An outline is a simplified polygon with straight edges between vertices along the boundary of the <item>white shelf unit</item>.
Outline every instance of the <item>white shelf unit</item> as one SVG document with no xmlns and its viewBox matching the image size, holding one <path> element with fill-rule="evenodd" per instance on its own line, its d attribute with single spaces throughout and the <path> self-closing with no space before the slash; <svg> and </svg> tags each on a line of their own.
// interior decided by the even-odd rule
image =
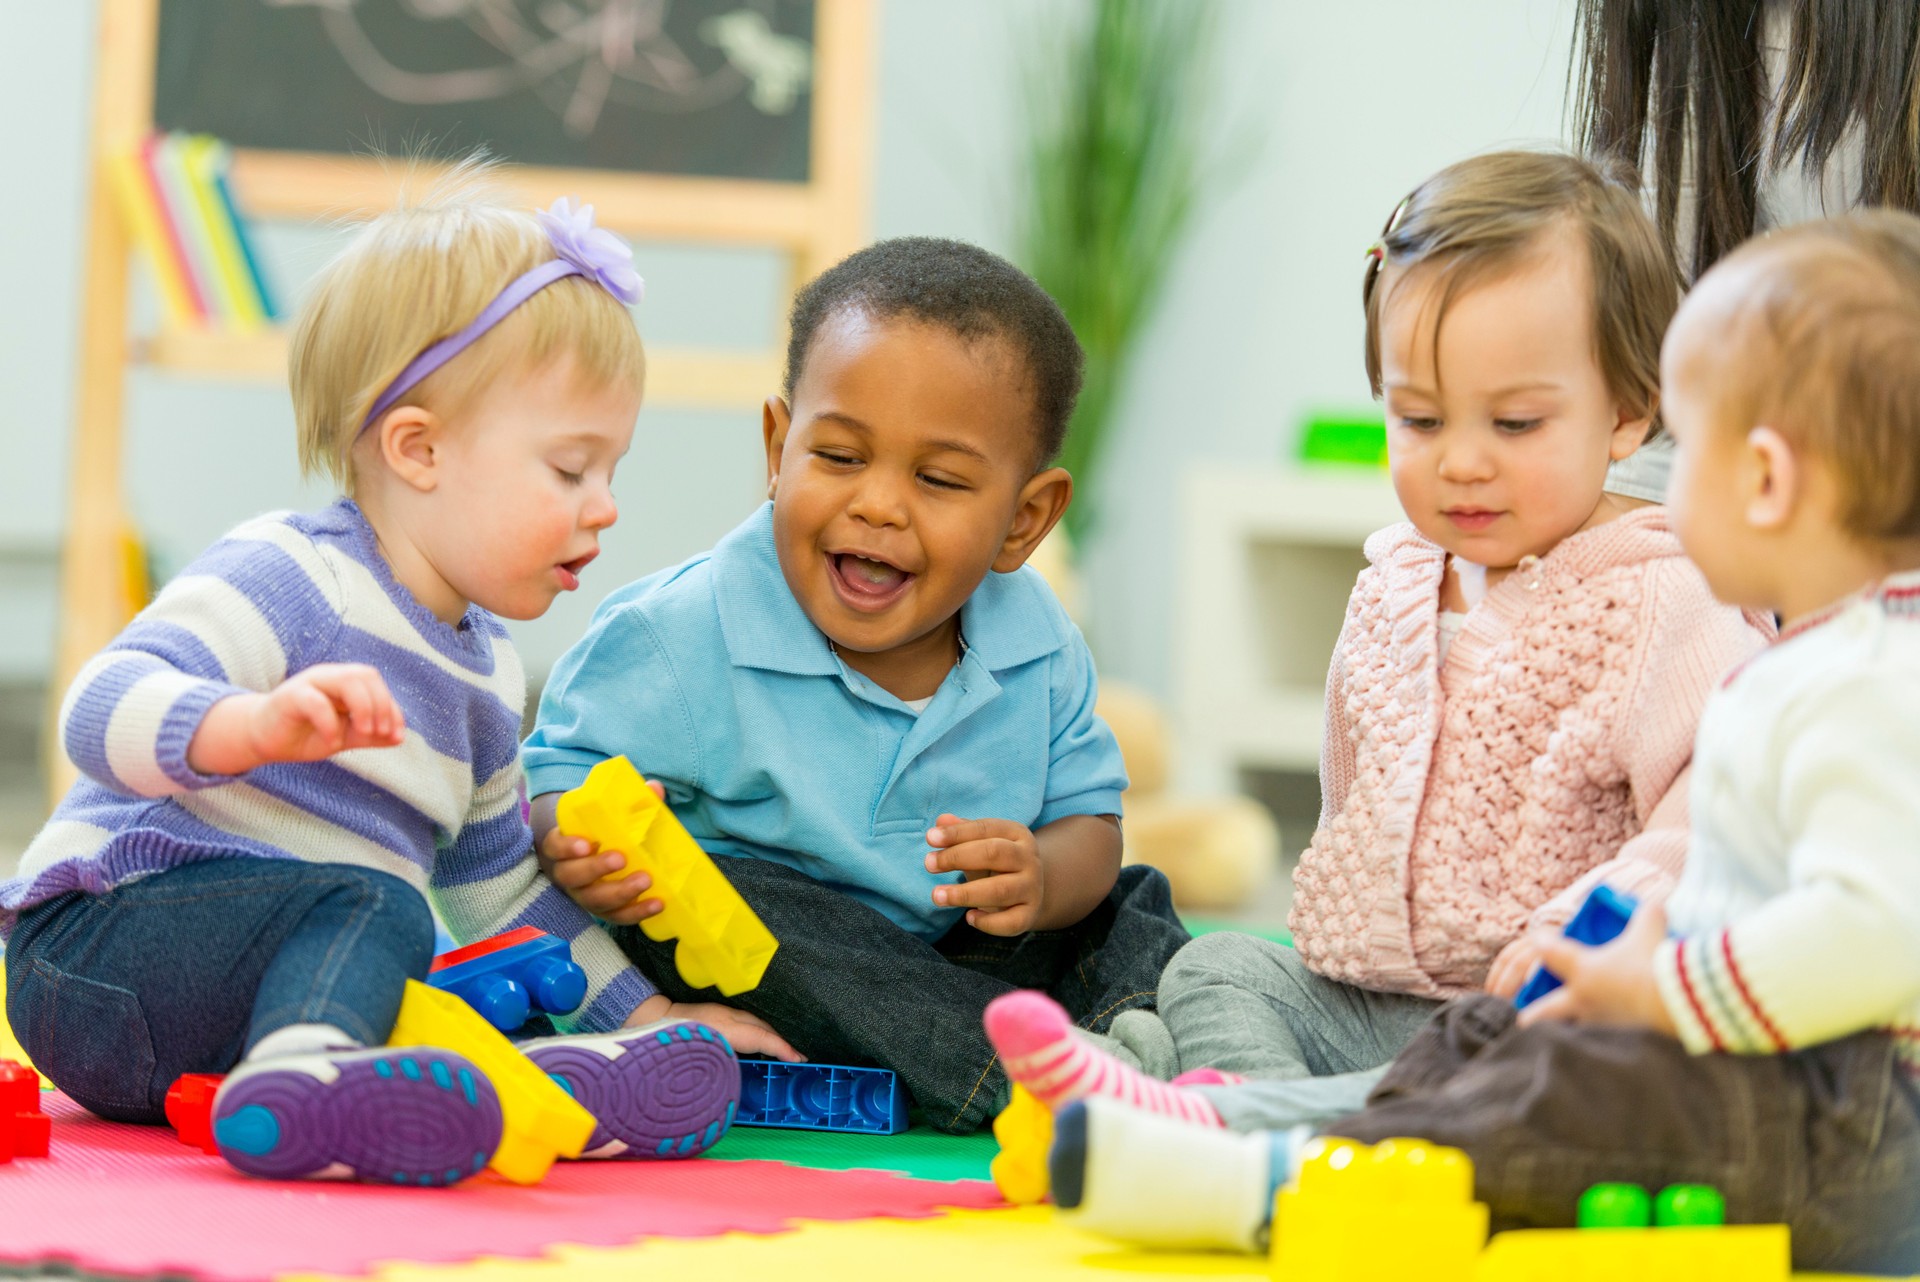
<svg viewBox="0 0 1920 1282">
<path fill-rule="evenodd" d="M 1326 671 L 1355 578 L 1366 563 L 1362 548 L 1369 533 L 1404 519 L 1385 471 L 1340 466 L 1256 468 L 1209 464 L 1187 472 L 1181 488 L 1181 578 L 1174 653 L 1181 785 L 1200 793 L 1237 791 L 1244 768 L 1317 771 L 1321 742 Z"/>
</svg>

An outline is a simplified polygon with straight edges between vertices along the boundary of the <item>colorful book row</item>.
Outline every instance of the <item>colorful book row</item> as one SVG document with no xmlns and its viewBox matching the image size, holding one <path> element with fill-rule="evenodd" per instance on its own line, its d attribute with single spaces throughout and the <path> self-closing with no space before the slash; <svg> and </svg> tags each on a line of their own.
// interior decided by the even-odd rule
<svg viewBox="0 0 1920 1282">
<path fill-rule="evenodd" d="M 136 147 L 109 158 L 110 175 L 121 212 L 153 270 L 169 327 L 218 329 L 254 333 L 281 316 L 247 224 L 237 209 L 229 181 L 231 148 L 211 136 L 177 134 L 153 134 Z"/>
</svg>

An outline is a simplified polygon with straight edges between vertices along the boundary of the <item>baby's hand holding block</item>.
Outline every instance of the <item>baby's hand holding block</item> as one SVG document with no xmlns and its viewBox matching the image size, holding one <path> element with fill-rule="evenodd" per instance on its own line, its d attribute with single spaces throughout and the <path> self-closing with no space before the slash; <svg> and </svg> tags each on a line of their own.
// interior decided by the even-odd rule
<svg viewBox="0 0 1920 1282">
<path fill-rule="evenodd" d="M 678 939 L 674 962 L 687 983 L 696 987 L 714 986 L 729 997 L 756 987 L 779 944 L 717 867 L 623 755 L 596 764 L 583 784 L 561 796 L 556 809 L 557 826 L 568 835 L 590 839 L 603 851 L 622 851 L 631 862 L 602 880 L 626 877 L 636 866 L 652 876 L 650 895 L 662 901 L 662 911 L 639 924 L 647 936 L 657 941 Z"/>
<path fill-rule="evenodd" d="M 1602 884 L 1595 887 L 1562 931 L 1566 937 L 1591 946 L 1597 946 L 1611 941 L 1623 931 L 1638 905 L 1636 898 Z M 1515 995 L 1515 1006 L 1522 1009 L 1562 985 L 1562 980 L 1543 966 L 1536 965 L 1523 986 Z"/>
</svg>

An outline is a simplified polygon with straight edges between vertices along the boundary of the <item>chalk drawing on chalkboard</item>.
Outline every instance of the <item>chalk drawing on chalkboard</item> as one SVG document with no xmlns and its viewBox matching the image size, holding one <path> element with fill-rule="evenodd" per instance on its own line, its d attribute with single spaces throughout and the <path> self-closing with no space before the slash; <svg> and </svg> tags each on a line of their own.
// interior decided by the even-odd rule
<svg viewBox="0 0 1920 1282">
<path fill-rule="evenodd" d="M 722 56 L 696 56 L 666 29 L 673 0 L 400 0 L 400 9 L 415 22 L 459 24 L 497 52 L 497 63 L 419 72 L 396 64 L 359 17 L 360 0 L 260 0 L 270 9 L 317 8 L 324 32 L 347 68 L 373 93 L 393 104 L 454 106 L 528 91 L 555 111 L 568 135 L 591 136 L 610 101 L 658 112 L 696 112 L 745 96 L 754 108 L 771 117 L 792 113 L 812 73 L 812 47 L 808 41 L 776 32 L 763 12 L 749 6 L 709 17 L 699 27 L 700 38 Z"/>
</svg>

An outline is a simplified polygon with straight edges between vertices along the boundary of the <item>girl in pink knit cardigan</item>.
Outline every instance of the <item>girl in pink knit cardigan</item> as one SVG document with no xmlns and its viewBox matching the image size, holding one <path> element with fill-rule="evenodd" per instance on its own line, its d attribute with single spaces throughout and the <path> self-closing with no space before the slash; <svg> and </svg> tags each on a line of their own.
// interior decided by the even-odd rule
<svg viewBox="0 0 1920 1282">
<path fill-rule="evenodd" d="M 1390 475 L 1408 520 L 1372 536 L 1330 668 L 1322 764 L 1323 817 L 1294 877 L 1293 948 L 1238 933 L 1202 936 L 1175 956 L 1159 984 L 1158 1011 L 1122 1014 L 1103 1050 L 1075 1036 L 1058 1007 L 1040 993 L 1013 993 L 987 1008 L 987 1029 L 1010 1075 L 1052 1107 L 1099 1094 L 1206 1124 L 1260 1130 L 1350 1113 L 1441 1000 L 1485 989 L 1511 996 L 1549 939 L 1599 881 L 1650 898 L 1670 889 L 1686 854 L 1688 769 L 1698 714 L 1722 675 L 1764 644 L 1771 622 L 1717 603 L 1670 528 L 1665 509 L 1606 493 L 1607 471 L 1655 431 L 1660 341 L 1679 299 L 1677 277 L 1662 239 L 1629 185 L 1568 155 L 1506 151 L 1443 169 L 1402 202 L 1368 256 L 1364 290 L 1368 380 L 1386 405 Z"/>
</svg>

